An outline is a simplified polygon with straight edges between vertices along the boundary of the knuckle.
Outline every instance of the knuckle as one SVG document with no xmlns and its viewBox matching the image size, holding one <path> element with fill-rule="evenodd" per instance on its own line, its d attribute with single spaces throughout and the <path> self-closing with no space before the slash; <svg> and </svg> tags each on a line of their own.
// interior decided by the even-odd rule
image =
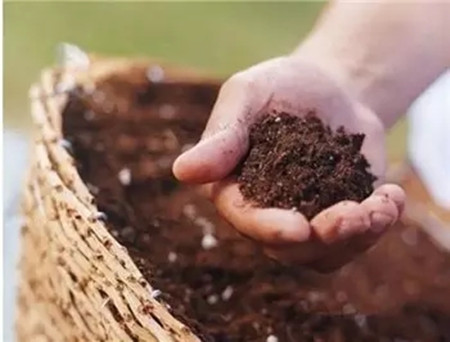
<svg viewBox="0 0 450 342">
<path fill-rule="evenodd" d="M 358 205 L 358 203 L 354 201 L 348 200 L 344 200 L 339 203 L 338 204 L 338 205 L 347 210 L 352 210 L 352 209 L 357 207 Z"/>
<path fill-rule="evenodd" d="M 396 218 L 393 216 L 386 213 L 378 212 L 376 212 L 371 215 L 372 221 L 374 223 L 379 224 L 384 226 L 388 226 L 392 225 L 395 221 Z"/>
<path fill-rule="evenodd" d="M 224 91 L 227 91 L 231 89 L 241 91 L 250 88 L 254 83 L 252 79 L 246 71 L 242 71 L 233 75 L 226 81 L 222 87 Z"/>
</svg>

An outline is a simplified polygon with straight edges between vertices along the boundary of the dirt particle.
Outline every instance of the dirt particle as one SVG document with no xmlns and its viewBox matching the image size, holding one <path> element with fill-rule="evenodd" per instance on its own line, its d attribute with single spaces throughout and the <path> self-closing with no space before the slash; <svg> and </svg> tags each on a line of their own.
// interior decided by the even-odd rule
<svg viewBox="0 0 450 342">
<path fill-rule="evenodd" d="M 348 297 L 346 293 L 342 291 L 338 291 L 336 295 L 336 300 L 341 303 L 344 303 L 348 301 Z"/>
<path fill-rule="evenodd" d="M 355 315 L 354 318 L 355 323 L 361 328 L 363 328 L 367 327 L 367 316 L 359 313 Z"/>
<path fill-rule="evenodd" d="M 343 314 L 354 314 L 356 313 L 356 309 L 352 304 L 348 303 L 344 305 L 342 309 Z"/>
<path fill-rule="evenodd" d="M 92 121 L 95 117 L 95 112 L 92 110 L 88 110 L 84 112 L 84 117 L 86 121 Z"/>
<path fill-rule="evenodd" d="M 420 289 L 414 280 L 410 279 L 407 279 L 403 280 L 403 287 L 406 293 L 412 296 L 417 295 L 420 291 Z"/>
<path fill-rule="evenodd" d="M 204 235 L 209 235 L 213 234 L 215 229 L 214 224 L 204 217 L 198 217 L 194 219 L 194 223 L 201 228 Z"/>
<path fill-rule="evenodd" d="M 197 214 L 197 211 L 194 205 L 192 204 L 186 204 L 183 208 L 183 213 L 188 219 L 193 220 L 194 220 Z"/>
<path fill-rule="evenodd" d="M 103 246 L 104 244 L 105 248 L 109 250 L 112 246 L 113 245 L 111 240 L 106 239 L 106 240 L 103 241 Z"/>
<path fill-rule="evenodd" d="M 323 294 L 316 291 L 310 291 L 307 295 L 308 300 L 312 303 L 316 303 L 322 300 L 323 300 Z"/>
<path fill-rule="evenodd" d="M 162 119 L 169 120 L 174 118 L 176 114 L 176 110 L 175 107 L 169 104 L 162 104 L 159 110 L 159 115 Z"/>
<path fill-rule="evenodd" d="M 119 233 L 122 239 L 129 243 L 135 241 L 137 234 L 136 230 L 133 228 L 129 226 L 125 226 Z"/>
</svg>

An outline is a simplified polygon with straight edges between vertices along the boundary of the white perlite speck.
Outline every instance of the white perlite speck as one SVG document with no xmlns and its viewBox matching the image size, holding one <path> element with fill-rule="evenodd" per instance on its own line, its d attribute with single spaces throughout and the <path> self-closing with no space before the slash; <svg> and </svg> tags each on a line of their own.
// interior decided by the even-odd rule
<svg viewBox="0 0 450 342">
<path fill-rule="evenodd" d="M 169 252 L 168 256 L 168 260 L 170 263 L 174 263 L 177 259 L 177 255 L 176 253 L 171 251 L 172 252 Z"/>
<path fill-rule="evenodd" d="M 60 145 L 66 150 L 70 152 L 72 151 L 72 144 L 69 140 L 65 139 L 61 139 L 60 141 Z"/>
<path fill-rule="evenodd" d="M 157 289 L 153 289 L 155 290 L 152 290 L 151 295 L 151 297 L 155 299 L 161 295 L 162 294 L 161 290 Z"/>
<path fill-rule="evenodd" d="M 273 335 L 269 335 L 266 340 L 266 342 L 278 342 L 279 340 L 277 336 Z"/>
<path fill-rule="evenodd" d="M 154 83 L 161 82 L 164 78 L 164 71 L 161 66 L 157 65 L 153 65 L 148 68 L 146 75 L 149 81 L 154 82 Z"/>
<path fill-rule="evenodd" d="M 211 234 L 205 234 L 202 239 L 201 244 L 203 249 L 208 250 L 213 248 L 217 246 L 218 244 L 218 242 L 215 236 Z"/>
<path fill-rule="evenodd" d="M 92 220 L 106 221 L 107 220 L 107 216 L 106 213 L 99 211 L 98 212 L 92 213 L 90 217 L 91 221 Z"/>
<path fill-rule="evenodd" d="M 58 60 L 60 64 L 64 67 L 76 68 L 85 70 L 88 69 L 90 62 L 88 55 L 81 49 L 77 46 L 73 44 L 65 43 L 60 43 L 57 49 Z"/>
<path fill-rule="evenodd" d="M 131 182 L 131 170 L 128 168 L 124 168 L 118 172 L 118 178 L 121 184 L 125 186 L 129 185 Z"/>
<path fill-rule="evenodd" d="M 208 304 L 213 305 L 217 303 L 218 301 L 218 296 L 214 294 L 215 295 L 211 295 L 207 297 L 207 300 Z"/>
<path fill-rule="evenodd" d="M 223 291 L 221 295 L 222 300 L 224 301 L 228 301 L 231 297 L 232 296 L 234 291 L 232 286 L 227 286 Z"/>
</svg>

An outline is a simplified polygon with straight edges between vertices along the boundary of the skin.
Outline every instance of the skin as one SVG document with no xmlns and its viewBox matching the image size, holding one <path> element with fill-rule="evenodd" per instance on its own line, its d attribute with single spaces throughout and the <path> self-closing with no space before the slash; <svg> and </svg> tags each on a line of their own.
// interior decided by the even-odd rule
<svg viewBox="0 0 450 342">
<path fill-rule="evenodd" d="M 445 32 L 450 32 L 450 3 L 396 3 L 380 2 L 364 4 L 332 2 L 310 35 L 292 54 L 269 60 L 237 73 L 223 84 L 207 125 L 199 143 L 176 160 L 173 167 L 174 174 L 181 181 L 201 185 L 201 190 L 215 205 L 219 213 L 244 235 L 261 243 L 268 254 L 282 262 L 310 267 L 317 270 L 328 271 L 341 266 L 375 243 L 382 234 L 400 218 L 405 202 L 405 194 L 398 185 L 383 183 L 386 167 L 385 133 L 418 95 L 441 73 L 450 66 L 450 40 L 446 39 Z M 363 133 L 367 136 L 361 149 L 371 166 L 371 172 L 378 177 L 375 191 L 361 203 L 343 201 L 324 210 L 309 221 L 300 213 L 276 208 L 260 209 L 244 200 L 231 173 L 249 149 L 248 132 L 251 125 L 265 114 L 274 110 L 301 116 L 313 107 L 321 119 L 334 129 L 343 125 L 348 132 Z"/>
</svg>

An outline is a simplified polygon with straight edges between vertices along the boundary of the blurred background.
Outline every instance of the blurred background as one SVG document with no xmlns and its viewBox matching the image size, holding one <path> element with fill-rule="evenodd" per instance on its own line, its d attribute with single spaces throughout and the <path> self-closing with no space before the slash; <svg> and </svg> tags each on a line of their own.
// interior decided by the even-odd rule
<svg viewBox="0 0 450 342">
<path fill-rule="evenodd" d="M 85 50 L 107 55 L 136 56 L 149 56 L 163 59 L 181 65 L 199 68 L 224 78 L 236 71 L 268 58 L 290 52 L 310 30 L 324 3 L 313 2 L 309 3 L 188 3 L 98 2 L 6 2 L 4 6 L 4 149 L 5 176 L 4 181 L 4 218 L 5 236 L 3 249 L 5 278 L 4 294 L 5 302 L 4 309 L 5 325 L 3 341 L 13 341 L 14 276 L 17 257 L 20 220 L 17 215 L 21 184 L 27 161 L 28 142 L 32 129 L 27 96 L 29 87 L 39 76 L 40 70 L 55 63 L 56 48 L 60 42 L 74 43 Z M 388 139 L 390 160 L 400 160 L 404 156 L 406 124 L 402 120 L 390 134 Z"/>
<path fill-rule="evenodd" d="M 238 70 L 265 59 L 290 52 L 310 30 L 325 3 L 315 2 L 287 3 L 188 3 L 100 2 L 9 2 L 4 5 L 4 119 L 6 128 L 28 132 L 31 126 L 28 110 L 27 92 L 30 84 L 38 78 L 40 70 L 55 63 L 55 51 L 59 42 L 73 43 L 87 50 L 109 55 L 134 56 L 150 56 L 164 59 L 181 65 L 192 66 L 209 71 L 214 74 L 225 77 Z M 405 127 L 403 121 L 389 137 L 389 151 L 391 159 L 399 159 L 404 153 Z"/>
</svg>

